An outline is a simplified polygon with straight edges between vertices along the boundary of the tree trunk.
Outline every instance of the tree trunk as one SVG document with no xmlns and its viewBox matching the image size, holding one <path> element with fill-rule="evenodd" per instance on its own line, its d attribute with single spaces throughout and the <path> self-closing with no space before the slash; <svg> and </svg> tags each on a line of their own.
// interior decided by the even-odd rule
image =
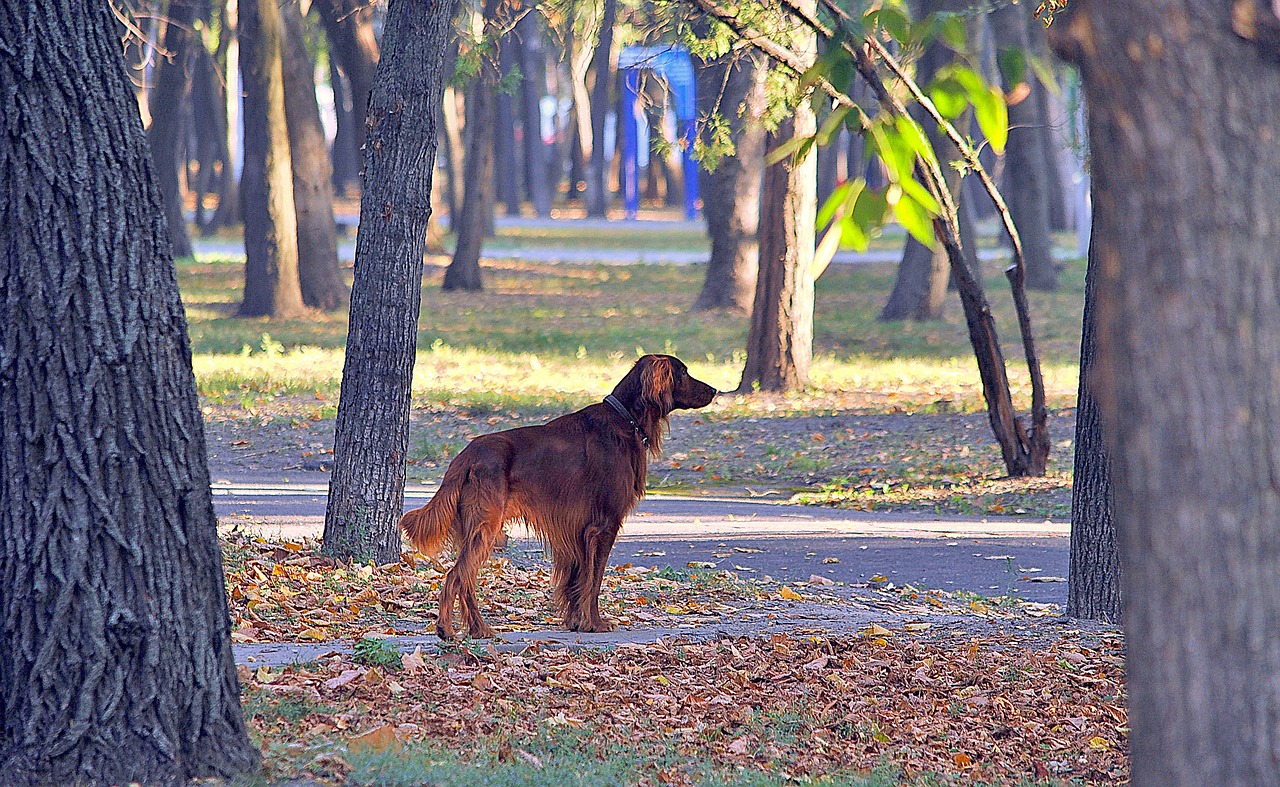
<svg viewBox="0 0 1280 787">
<path fill-rule="evenodd" d="M 360 152 L 355 143 L 356 126 L 363 126 L 363 120 L 356 119 L 354 112 L 349 81 L 339 65 L 337 57 L 331 51 L 329 60 L 330 70 L 330 82 L 334 97 L 335 133 L 330 152 L 335 192 L 339 195 L 345 195 L 352 181 L 358 181 L 360 177 Z"/>
<path fill-rule="evenodd" d="M 162 202 L 109 3 L 50 2 L 0 5 L 0 85 L 23 87 L 8 93 L 0 122 L 0 164 L 7 186 L 0 194 L 0 229 L 7 247 L 0 266 L 0 496 L 0 740 L 0 772 L 6 785 L 184 784 L 193 779 L 225 778 L 256 769 L 258 757 L 243 724 L 201 416 Z"/>
<path fill-rule="evenodd" d="M 241 70 L 244 83 L 244 166 L 241 188 L 244 213 L 246 256 L 244 298 L 237 315 L 244 317 L 265 316 L 283 318 L 298 317 L 304 310 L 298 276 L 297 228 L 284 100 L 280 14 L 275 0 L 249 0 L 238 6 Z"/>
<path fill-rule="evenodd" d="M 459 99 L 455 87 L 447 86 L 444 91 L 442 99 L 440 127 L 442 131 L 441 137 L 445 152 L 445 168 L 448 178 L 446 192 L 448 204 L 450 228 L 455 229 L 462 212 L 462 204 L 467 186 L 463 181 L 463 164 L 465 149 L 463 140 L 461 116 L 465 113 L 459 109 Z"/>
<path fill-rule="evenodd" d="M 354 121 L 350 126 L 357 175 L 363 164 L 367 113 L 370 93 L 379 56 L 379 50 L 373 27 L 373 3 L 363 0 L 317 0 L 314 4 L 319 14 L 330 45 L 330 55 L 336 58 L 349 86 L 352 113 Z"/>
<path fill-rule="evenodd" d="M 1031 87 L 1037 115 L 1036 125 L 1040 132 L 1046 175 L 1046 194 L 1050 228 L 1055 231 L 1073 230 L 1069 217 L 1067 207 L 1068 194 L 1063 175 L 1060 153 L 1063 149 L 1063 144 L 1054 127 L 1053 108 L 1054 103 L 1049 90 L 1036 74 L 1029 74 L 1028 80 Z M 1054 61 L 1046 42 L 1046 30 L 1042 22 L 1031 12 L 1023 15 L 1027 28 L 1030 55 L 1042 60 L 1052 68 Z"/>
<path fill-rule="evenodd" d="M 950 273 L 949 258 L 941 243 L 936 242 L 929 248 L 908 234 L 894 287 L 878 318 L 883 321 L 908 319 L 921 322 L 942 319 Z M 959 203 L 960 173 L 949 164 L 961 158 L 959 151 L 938 129 L 919 106 L 911 108 L 911 115 L 925 131 L 931 144 L 942 162 L 947 189 Z M 934 41 L 924 51 L 916 65 L 916 80 L 923 85 L 929 84 L 936 73 L 954 59 L 954 52 L 941 41 Z M 922 19 L 932 13 L 957 10 L 955 0 L 926 0 L 913 4 L 913 14 Z M 972 270 L 977 268 L 976 248 L 964 244 L 966 259 Z M 967 132 L 967 121 L 959 120 L 955 123 L 962 133 Z"/>
<path fill-rule="evenodd" d="M 519 170 L 516 165 L 517 155 L 515 128 L 515 102 L 513 96 L 507 93 L 496 95 L 496 111 L 494 157 L 502 165 L 494 167 L 495 185 L 495 200 L 503 202 L 505 216 L 519 216 L 521 212 Z M 501 44 L 500 67 L 504 78 L 510 73 L 514 62 L 511 44 L 512 36 L 508 35 Z"/>
<path fill-rule="evenodd" d="M 348 296 L 339 268 L 331 166 L 315 91 L 315 68 L 306 49 L 303 18 L 295 0 L 285 0 L 280 7 L 284 41 L 283 52 L 284 95 L 297 223 L 298 275 L 303 302 L 308 306 L 327 311 L 338 310 L 346 304 Z"/>
<path fill-rule="evenodd" d="M 336 427 L 335 450 L 324 533 L 324 553 L 339 558 L 392 562 L 399 559 L 401 540 L 396 526 L 403 509 L 411 383 L 415 355 L 426 232 L 431 211 L 430 194 L 438 130 L 438 113 L 446 74 L 444 63 L 455 3 L 423 3 L 418 0 L 391 0 L 384 25 L 383 50 L 370 100 L 369 142 L 356 252 L 351 318 Z"/>
<path fill-rule="evenodd" d="M 232 8 L 224 5 L 218 48 L 225 57 L 225 72 L 218 81 L 221 96 L 223 100 L 220 131 L 223 135 L 223 150 L 225 155 L 217 208 L 209 224 L 205 229 L 205 234 L 211 234 L 219 228 L 233 226 L 241 223 L 241 203 L 239 181 L 242 171 L 239 165 L 243 154 L 238 147 L 239 122 L 242 109 L 241 88 L 238 64 L 239 42 L 237 34 L 237 12 Z M 216 64 L 220 62 L 218 58 L 213 58 Z"/>
<path fill-rule="evenodd" d="M 153 119 L 147 136 L 155 160 L 157 179 L 164 202 L 165 214 L 174 255 L 178 257 L 191 257 L 193 253 L 185 219 L 183 193 L 180 185 L 178 144 L 181 130 L 181 118 L 190 85 L 189 66 L 193 35 L 191 27 L 196 12 L 194 0 L 172 0 L 168 5 L 163 47 L 169 54 L 168 58 L 160 57 L 156 64 L 155 86 L 149 102 Z"/>
<path fill-rule="evenodd" d="M 816 156 L 812 150 L 799 162 L 787 158 L 765 169 L 761 200 L 759 274 L 747 342 L 747 358 L 738 393 L 750 393 L 756 390 L 776 392 L 796 390 L 806 386 L 812 353 L 814 289 L 812 270 L 816 213 Z M 803 103 L 768 138 L 766 155 L 796 135 L 811 135 L 816 132 L 816 121 L 808 103 Z"/>
<path fill-rule="evenodd" d="M 702 175 L 701 186 L 706 224 L 711 243 L 711 252 L 703 286 L 693 306 L 694 311 L 719 309 L 748 314 L 753 304 L 760 254 L 756 236 L 760 218 L 760 193 L 764 162 L 764 127 L 761 119 L 766 108 L 765 83 L 766 70 L 756 55 L 744 54 L 735 59 L 729 56 L 698 68 L 699 116 L 707 117 L 718 111 L 729 125 L 736 149 L 734 155 L 723 158 L 714 169 Z"/>
<path fill-rule="evenodd" d="M 1030 289 L 1055 290 L 1058 285 L 1058 269 L 1053 259 L 1047 190 L 1049 186 L 1045 160 L 1046 151 L 1043 142 L 1042 119 L 1037 111 L 1036 101 L 1029 95 L 1008 107 L 1009 132 L 1005 153 L 1004 179 L 1001 190 L 1005 196 L 1022 244 L 1026 268 L 1026 284 Z M 994 10 L 990 15 L 993 33 L 1000 50 L 1027 50 L 1029 46 L 1025 16 L 1030 13 L 1026 6 L 1009 4 Z M 1007 94 L 1018 90 L 1019 84 L 1032 78 L 1028 69 L 1024 75 L 1005 73 L 1002 67 L 1002 83 Z"/>
<path fill-rule="evenodd" d="M 203 205 L 204 195 L 213 192 L 215 185 L 223 179 L 231 179 L 231 165 L 226 149 L 227 136 L 226 131 L 225 99 L 220 90 L 216 62 L 203 44 L 197 39 L 195 49 L 195 61 L 193 66 L 191 92 L 193 120 L 196 129 L 199 169 L 194 190 L 196 199 L 195 224 L 202 234 L 209 231 L 211 221 L 206 219 Z M 215 168 L 220 168 L 221 172 L 215 177 Z"/>
<path fill-rule="evenodd" d="M 1110 447 L 1122 566 L 1133 785 L 1280 785 L 1280 598 L 1274 590 L 1280 571 L 1280 484 L 1280 256 L 1280 146 L 1280 23 L 1272 3 L 1165 0 L 1132 5 L 1075 0 L 1053 25 L 1056 47 L 1081 67 L 1089 116 L 1095 220 L 1092 244 L 1097 266 L 1097 394 Z"/>
<path fill-rule="evenodd" d="M 609 200 L 609 192 L 607 186 L 607 166 L 604 141 L 606 116 L 613 100 L 612 88 L 615 78 L 612 61 L 613 32 L 616 21 L 617 0 L 604 0 L 599 37 L 591 65 L 594 75 L 590 105 L 590 121 L 593 143 L 585 174 L 586 189 L 584 197 L 587 216 L 605 218 Z"/>
<path fill-rule="evenodd" d="M 546 87 L 546 67 L 540 32 L 535 14 L 524 14 L 517 23 L 514 41 L 517 47 L 523 78 L 520 91 L 523 109 L 522 125 L 525 156 L 527 192 L 538 217 L 545 218 L 550 217 L 553 197 L 548 175 L 549 154 L 542 138 L 540 101 Z"/>
<path fill-rule="evenodd" d="M 1097 315 L 1097 261 L 1092 245 L 1086 281 L 1084 314 L 1080 358 L 1080 377 L 1076 419 L 1074 469 L 1072 492 L 1070 561 L 1067 616 L 1121 623 L 1121 570 L 1114 516 L 1110 454 L 1103 440 L 1101 416 L 1096 395 Z"/>
<path fill-rule="evenodd" d="M 452 225 L 458 239 L 453 257 L 445 272 L 442 288 L 447 291 L 457 290 L 476 291 L 483 289 L 479 260 L 486 234 L 486 218 L 493 212 L 494 194 L 494 142 L 497 105 L 496 92 L 500 76 L 494 56 L 482 56 L 479 71 L 467 95 L 467 148 L 464 164 L 464 178 L 467 185 L 460 214 Z M 504 23 L 498 15 L 504 0 L 485 0 L 483 10 L 485 39 L 492 38 Z"/>
</svg>

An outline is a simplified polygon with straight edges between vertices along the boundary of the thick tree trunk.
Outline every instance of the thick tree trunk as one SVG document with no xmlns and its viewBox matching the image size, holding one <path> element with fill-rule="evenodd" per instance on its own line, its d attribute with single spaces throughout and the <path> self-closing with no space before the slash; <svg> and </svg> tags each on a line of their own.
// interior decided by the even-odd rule
<svg viewBox="0 0 1280 787">
<path fill-rule="evenodd" d="M 1134 785 L 1280 785 L 1280 598 L 1274 590 L 1280 574 L 1280 296 L 1280 145 L 1280 23 L 1273 3 L 1164 0 L 1133 5 L 1074 0 L 1054 24 L 1055 46 L 1081 67 L 1089 116 L 1095 221 L 1092 245 L 1097 264 L 1098 394 L 1110 448 L 1121 554 Z"/>
<path fill-rule="evenodd" d="M 1096 395 L 1097 315 L 1097 260 L 1092 247 L 1086 281 L 1084 314 L 1080 357 L 1080 379 L 1077 406 L 1071 516 L 1070 568 L 1068 582 L 1067 616 L 1121 623 L 1121 569 L 1114 514 L 1110 453 L 1103 440 L 1101 416 Z"/>
<path fill-rule="evenodd" d="M 733 156 L 726 157 L 712 170 L 702 174 L 700 183 L 711 252 L 703 286 L 693 306 L 695 311 L 717 309 L 746 313 L 750 311 L 754 298 L 760 254 L 756 236 L 760 218 L 760 192 L 763 172 L 765 130 L 761 119 L 765 110 L 765 69 L 756 55 L 744 54 L 735 59 L 728 56 L 698 69 L 699 115 L 706 117 L 718 111 L 730 126 L 736 149 Z"/>
<path fill-rule="evenodd" d="M 605 218 L 609 200 L 609 194 L 607 186 L 607 166 L 604 141 L 606 116 L 613 100 L 613 87 L 615 76 L 612 60 L 612 46 L 616 14 L 617 0 L 603 0 L 603 6 L 600 32 L 591 67 L 594 73 L 590 105 L 590 121 L 593 143 L 585 174 L 586 188 L 584 198 L 587 216 Z"/>
<path fill-rule="evenodd" d="M 244 85 L 244 168 L 241 187 L 244 214 L 246 259 L 244 297 L 238 315 L 246 317 L 265 316 L 287 318 L 299 316 L 304 310 L 298 276 L 297 228 L 287 124 L 285 114 L 282 63 L 282 32 L 277 0 L 247 0 L 238 7 L 241 69 Z"/>
<path fill-rule="evenodd" d="M 193 252 L 185 220 L 183 198 L 179 175 L 179 140 L 182 126 L 181 119 L 190 86 L 189 69 L 194 36 L 191 27 L 196 12 L 194 0 L 172 0 L 168 5 L 163 47 L 169 54 L 168 58 L 161 57 L 156 64 L 155 86 L 149 101 L 152 122 L 147 135 L 155 161 L 157 178 L 164 202 L 165 214 L 175 257 L 191 257 Z"/>
<path fill-rule="evenodd" d="M 1022 244 L 1026 267 L 1026 286 L 1038 290 L 1055 290 L 1058 285 L 1058 269 L 1053 259 L 1048 204 L 1048 175 L 1046 169 L 1042 122 L 1035 100 L 1029 95 L 1008 107 L 1009 134 L 1006 146 L 1004 177 L 1001 190 L 1005 196 Z M 997 9 L 989 15 L 998 48 L 1027 50 L 1029 46 L 1025 16 L 1031 13 L 1025 4 L 1010 4 Z M 1030 80 L 1032 76 L 1029 71 L 1023 75 L 1001 73 L 1006 94 L 1015 91 L 1021 82 Z"/>
<path fill-rule="evenodd" d="M 759 244 L 759 274 L 747 342 L 747 359 L 738 392 L 799 390 L 807 384 L 812 351 L 814 288 L 812 269 L 816 212 L 816 156 L 812 150 L 800 162 L 789 158 L 765 168 L 761 200 Z M 768 139 L 766 155 L 793 136 L 816 133 L 815 117 L 807 103 L 801 103 Z"/>
<path fill-rule="evenodd" d="M 535 14 L 523 14 L 516 26 L 516 35 L 512 38 L 518 51 L 523 78 L 520 91 L 523 113 L 522 120 L 526 173 L 526 189 L 537 216 L 545 218 L 550 216 L 553 199 L 548 166 L 550 155 L 542 138 L 540 101 L 546 87 L 546 66 L 540 31 Z"/>
<path fill-rule="evenodd" d="M 494 143 L 497 106 L 496 91 L 500 76 L 494 56 L 485 56 L 467 97 L 467 149 L 464 164 L 464 178 L 467 185 L 463 199 L 461 213 L 452 223 L 457 239 L 454 255 L 445 273 L 442 288 L 448 291 L 457 290 L 478 291 L 483 288 L 479 261 L 486 233 L 486 219 L 492 215 L 495 192 L 494 185 Z M 493 37 L 504 22 L 498 15 L 504 0 L 486 0 L 483 10 L 485 37 Z"/>
<path fill-rule="evenodd" d="M 348 297 L 339 266 L 331 166 L 315 91 L 315 69 L 307 51 L 302 17 L 296 0 L 285 0 L 280 7 L 284 39 L 283 54 L 284 98 L 288 131 L 297 225 L 298 273 L 302 299 L 307 306 L 327 311 L 337 310 L 346 304 Z"/>
<path fill-rule="evenodd" d="M 358 174 L 362 165 L 369 97 L 379 56 L 379 50 L 373 27 L 373 3 L 363 0 L 316 0 L 314 5 L 321 18 L 330 46 L 330 55 L 336 58 L 349 86 L 352 116 L 355 122 L 350 125 L 352 148 Z"/>
<path fill-rule="evenodd" d="M 357 244 L 351 318 L 336 429 L 335 449 L 324 535 L 324 552 L 334 557 L 398 561 L 402 542 L 396 526 L 403 508 L 411 385 L 415 355 L 426 232 L 431 211 L 430 198 L 442 91 L 446 75 L 444 62 L 455 2 L 423 3 L 418 0 L 391 0 L 384 25 L 383 50 L 370 100 L 369 146 Z"/>
<path fill-rule="evenodd" d="M 0 166 L 7 186 L 0 194 L 0 232 L 6 240 L 0 273 L 0 533 L 0 772 L 6 785 L 186 784 L 190 779 L 233 776 L 256 768 L 258 758 L 243 724 L 201 419 L 186 329 L 160 196 L 109 3 L 51 0 L 0 6 L 0 84 L 11 86 L 0 119 Z"/>
</svg>

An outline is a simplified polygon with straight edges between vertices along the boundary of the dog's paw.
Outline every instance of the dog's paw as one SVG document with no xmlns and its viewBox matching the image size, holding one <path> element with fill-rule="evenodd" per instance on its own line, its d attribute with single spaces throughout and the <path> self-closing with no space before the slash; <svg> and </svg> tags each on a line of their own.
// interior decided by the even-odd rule
<svg viewBox="0 0 1280 787">
<path fill-rule="evenodd" d="M 597 633 L 605 633 L 615 631 L 618 627 L 618 623 L 615 619 L 604 617 L 598 619 L 585 621 L 577 630 L 582 632 Z"/>
<path fill-rule="evenodd" d="M 436 634 L 440 639 L 448 641 L 456 639 L 457 635 L 455 630 L 452 625 L 442 622 L 438 622 L 436 628 Z"/>
<path fill-rule="evenodd" d="M 473 639 L 490 639 L 496 637 L 496 633 L 491 627 L 482 623 L 477 626 L 470 627 L 468 631 L 468 636 Z"/>
</svg>

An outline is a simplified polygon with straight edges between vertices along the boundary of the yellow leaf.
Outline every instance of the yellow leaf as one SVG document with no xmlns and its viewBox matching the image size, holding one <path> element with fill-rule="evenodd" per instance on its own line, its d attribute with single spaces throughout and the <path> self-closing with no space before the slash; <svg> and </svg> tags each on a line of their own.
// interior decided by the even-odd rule
<svg viewBox="0 0 1280 787">
<path fill-rule="evenodd" d="M 804 597 L 800 594 L 788 587 L 784 585 L 779 587 L 779 593 L 783 599 L 797 601 L 802 601 Z"/>
<path fill-rule="evenodd" d="M 674 614 L 678 615 L 687 614 L 687 610 L 673 605 L 668 605 L 664 607 L 664 611 L 670 614 Z"/>
<path fill-rule="evenodd" d="M 1099 736 L 1094 736 L 1089 741 L 1089 745 L 1091 749 L 1100 750 L 1107 750 L 1111 748 L 1111 743 L 1105 739 Z"/>
<path fill-rule="evenodd" d="M 670 685 L 670 680 L 662 675 L 655 676 L 655 680 L 659 683 L 664 686 Z"/>
<path fill-rule="evenodd" d="M 280 677 L 279 673 L 273 674 L 268 666 L 265 665 L 260 667 L 255 674 L 256 679 L 260 682 L 266 684 L 272 683 Z"/>
<path fill-rule="evenodd" d="M 883 575 L 877 574 L 872 576 L 870 581 L 875 582 L 887 582 L 887 577 Z"/>
<path fill-rule="evenodd" d="M 871 625 L 859 632 L 861 636 L 878 637 L 888 637 L 893 635 L 893 632 L 877 624 L 873 623 Z"/>
<path fill-rule="evenodd" d="M 301 639 L 316 641 L 324 641 L 327 637 L 327 632 L 321 628 L 312 627 L 304 630 L 297 636 Z"/>
</svg>

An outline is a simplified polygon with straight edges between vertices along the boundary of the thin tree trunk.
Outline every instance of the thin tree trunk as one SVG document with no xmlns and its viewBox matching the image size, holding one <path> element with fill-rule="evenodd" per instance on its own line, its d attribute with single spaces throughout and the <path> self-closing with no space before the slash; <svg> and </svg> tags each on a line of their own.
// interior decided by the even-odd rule
<svg viewBox="0 0 1280 787">
<path fill-rule="evenodd" d="M 1280 21 L 1272 3 L 1165 0 L 1131 5 L 1074 0 L 1054 24 L 1055 46 L 1081 68 L 1088 112 L 1095 219 L 1091 243 L 1097 267 L 1097 394 L 1111 455 L 1122 568 L 1133 785 L 1210 785 L 1280 785 L 1280 598 L 1274 590 L 1280 573 L 1280 301 L 1280 148 L 1275 143 L 1280 115 Z"/>
<path fill-rule="evenodd" d="M 384 25 L 383 50 L 370 100 L 369 142 L 356 253 L 350 327 L 337 421 L 334 462 L 324 532 L 324 553 L 344 559 L 375 559 L 382 564 L 399 560 L 402 540 L 396 526 L 403 509 L 411 383 L 415 355 L 426 232 L 431 210 L 430 193 L 438 130 L 439 109 L 446 75 L 444 63 L 455 3 L 423 3 L 416 0 L 391 0 Z"/>
<path fill-rule="evenodd" d="M 302 299 L 307 306 L 328 311 L 339 309 L 347 303 L 348 295 L 339 268 L 331 166 L 315 91 L 315 69 L 307 51 L 302 17 L 296 0 L 285 0 L 280 7 L 284 38 L 283 55 L 284 93 L 297 221 L 298 271 Z"/>
<path fill-rule="evenodd" d="M 329 42 L 331 56 L 336 56 L 342 71 L 348 82 L 354 123 L 350 127 L 357 174 L 363 164 L 368 102 L 379 54 L 379 50 L 373 27 L 373 4 L 367 0 L 316 0 L 314 6 L 319 14 Z"/>
<path fill-rule="evenodd" d="M 523 109 L 522 125 L 525 154 L 527 191 L 537 216 L 545 218 L 550 216 L 553 196 L 548 176 L 549 153 L 542 139 L 540 99 L 545 91 L 546 79 L 546 67 L 540 32 L 535 14 L 524 14 L 516 25 L 516 35 L 512 38 L 518 49 L 522 73 L 521 94 Z"/>
<path fill-rule="evenodd" d="M 877 319 L 884 321 L 909 319 L 916 321 L 940 320 L 943 316 L 950 270 L 947 253 L 940 242 L 927 247 L 908 234 L 893 290 Z M 960 158 L 960 152 L 939 130 L 920 107 L 911 107 L 911 115 L 925 131 L 932 146 L 942 160 L 946 186 L 955 199 L 959 202 L 960 174 L 950 163 Z M 954 59 L 954 52 L 941 41 L 934 41 L 925 50 L 916 65 L 916 79 L 921 84 L 929 84 L 938 71 Z M 924 0 L 913 4 L 913 12 L 920 18 L 942 11 L 956 10 L 956 3 L 951 0 Z M 977 267 L 976 251 L 971 247 L 964 246 L 971 269 Z M 967 132 L 967 122 L 961 121 L 956 124 Z"/>
<path fill-rule="evenodd" d="M 496 96 L 496 110 L 494 159 L 501 164 L 494 167 L 496 201 L 504 203 L 504 213 L 508 216 L 520 216 L 520 185 L 519 170 L 515 163 L 517 159 L 514 99 L 508 92 Z M 504 78 L 509 74 L 513 65 L 512 49 L 510 43 L 512 36 L 508 35 L 503 41 L 501 47 L 500 67 Z"/>
<path fill-rule="evenodd" d="M 246 256 L 244 298 L 238 314 L 245 317 L 264 316 L 287 318 L 299 316 L 304 310 L 298 276 L 297 228 L 284 100 L 282 61 L 282 32 L 277 0 L 248 0 L 239 6 L 240 61 L 244 84 L 245 163 L 241 189 L 244 206 Z"/>
<path fill-rule="evenodd" d="M 1100 274 L 1092 245 L 1087 276 L 1080 358 L 1080 378 L 1076 415 L 1075 446 L 1071 517 L 1070 568 L 1068 579 L 1067 616 L 1121 623 L 1121 569 L 1114 514 L 1110 453 L 1103 439 L 1101 416 L 1096 394 L 1097 320 L 1097 280 Z"/>
<path fill-rule="evenodd" d="M 1055 290 L 1058 285 L 1058 269 L 1053 259 L 1048 204 L 1048 174 L 1046 169 L 1042 122 L 1035 100 L 1029 95 L 1008 107 L 1009 134 L 1006 145 L 1004 178 L 1001 191 L 1007 196 L 1009 209 L 1022 242 L 1026 268 L 1026 284 L 1030 289 Z M 1009 4 L 994 10 L 989 16 L 998 48 L 1027 50 L 1029 46 L 1025 16 L 1031 13 L 1026 6 Z M 1030 74 L 1008 74 L 1001 72 L 1005 93 L 1013 92 L 1020 82 L 1030 80 Z"/>
<path fill-rule="evenodd" d="M 615 78 L 611 55 L 616 14 L 617 0 L 604 0 L 599 38 L 592 60 L 591 68 L 594 73 L 590 104 L 590 121 L 593 143 L 585 174 L 586 188 L 584 198 L 587 216 L 605 218 L 609 200 L 604 140 L 606 116 L 612 103 L 612 89 Z"/>
<path fill-rule="evenodd" d="M 221 172 L 217 178 L 231 178 L 230 162 L 226 152 L 226 124 L 224 98 L 219 88 L 216 62 L 201 41 L 196 41 L 191 90 L 193 117 L 197 139 L 199 169 L 194 190 L 196 199 L 195 224 L 202 234 L 208 231 L 211 219 L 207 220 L 203 204 L 205 195 L 212 192 L 216 184 L 215 168 L 220 166 Z"/>
<path fill-rule="evenodd" d="M 336 127 L 330 154 L 335 192 L 340 195 L 346 195 L 350 182 L 360 180 L 360 151 L 356 146 L 355 127 L 363 125 L 363 121 L 356 118 L 354 113 L 349 80 L 342 71 L 337 58 L 331 54 L 329 61 L 330 67 L 330 81 L 334 97 L 334 108 Z"/>
<path fill-rule="evenodd" d="M 486 234 L 486 216 L 492 213 L 494 200 L 493 154 L 497 105 L 496 90 L 500 77 L 494 56 L 486 56 L 481 59 L 480 69 L 468 94 L 467 107 L 468 145 L 464 164 L 466 188 L 460 216 L 452 223 L 458 241 L 452 260 L 445 272 L 442 287 L 445 291 L 457 290 L 478 291 L 483 289 L 479 260 Z M 483 8 L 485 37 L 493 37 L 504 21 L 497 16 L 504 0 L 486 0 Z"/>
<path fill-rule="evenodd" d="M 1063 175 L 1060 154 L 1063 149 L 1053 127 L 1052 96 L 1037 74 L 1029 74 L 1028 78 L 1032 91 L 1037 117 L 1036 125 L 1040 133 L 1046 176 L 1046 199 L 1048 208 L 1050 228 L 1055 231 L 1063 231 L 1072 229 L 1067 210 L 1068 195 Z M 1042 22 L 1032 12 L 1024 15 L 1027 28 L 1030 55 L 1040 59 L 1052 68 L 1053 57 L 1046 43 L 1046 30 Z"/>
<path fill-rule="evenodd" d="M 441 137 L 444 148 L 446 169 L 448 180 L 446 191 L 451 229 L 455 229 L 462 213 L 462 203 L 465 197 L 466 185 L 463 180 L 464 159 L 465 147 L 462 141 L 463 137 L 461 117 L 464 113 L 458 109 L 458 97 L 455 88 L 448 86 L 443 92 L 441 114 Z"/>
<path fill-rule="evenodd" d="M 0 84 L 14 87 L 0 116 L 0 166 L 7 186 L 0 194 L 0 230 L 6 250 L 0 264 L 0 501 L 0 747 L 0 773 L 8 787 L 35 785 L 184 784 L 196 778 L 227 778 L 256 769 L 259 755 L 248 739 L 241 712 L 203 430 L 186 328 L 158 186 L 109 4 L 53 0 L 0 6 Z"/>
<path fill-rule="evenodd" d="M 163 47 L 169 54 L 168 58 L 160 57 L 156 65 L 155 87 L 149 101 L 152 121 L 148 134 L 150 146 L 155 160 L 157 178 L 163 199 L 166 219 L 175 257 L 191 257 L 193 253 L 185 219 L 184 202 L 180 181 L 178 145 L 181 129 L 181 117 L 190 87 L 189 64 L 193 40 L 192 24 L 196 10 L 194 0 L 171 0 L 168 5 Z"/>
<path fill-rule="evenodd" d="M 239 80 L 239 55 L 238 22 L 236 10 L 228 6 L 223 6 L 222 23 L 220 31 L 218 48 L 225 58 L 226 72 L 219 81 L 219 86 L 226 86 L 220 92 L 224 101 L 220 130 L 223 135 L 225 155 L 217 208 L 204 233 L 210 234 L 220 228 L 240 224 L 242 216 L 240 190 L 242 151 L 238 149 L 239 120 L 242 109 L 242 100 L 239 94 L 242 86 Z M 213 58 L 216 64 L 219 58 Z"/>
<path fill-rule="evenodd" d="M 757 390 L 776 392 L 796 390 L 807 385 L 812 352 L 814 280 L 812 274 L 816 212 L 816 156 L 812 150 L 800 162 L 787 159 L 765 168 L 761 200 L 759 274 L 747 342 L 747 358 L 738 393 L 750 393 Z M 768 138 L 766 155 L 795 135 L 814 134 L 817 126 L 809 104 L 801 102 L 792 118 L 788 118 Z"/>
<path fill-rule="evenodd" d="M 764 162 L 765 69 L 756 55 L 744 54 L 735 59 L 730 57 L 704 65 L 698 71 L 699 114 L 705 118 L 718 111 L 729 125 L 736 149 L 735 155 L 723 158 L 715 168 L 702 175 L 701 186 L 708 234 L 711 242 L 711 251 L 705 279 L 693 307 L 694 311 L 717 309 L 746 313 L 750 312 L 754 298 L 760 253 L 756 235 L 760 217 L 760 194 Z"/>
</svg>

